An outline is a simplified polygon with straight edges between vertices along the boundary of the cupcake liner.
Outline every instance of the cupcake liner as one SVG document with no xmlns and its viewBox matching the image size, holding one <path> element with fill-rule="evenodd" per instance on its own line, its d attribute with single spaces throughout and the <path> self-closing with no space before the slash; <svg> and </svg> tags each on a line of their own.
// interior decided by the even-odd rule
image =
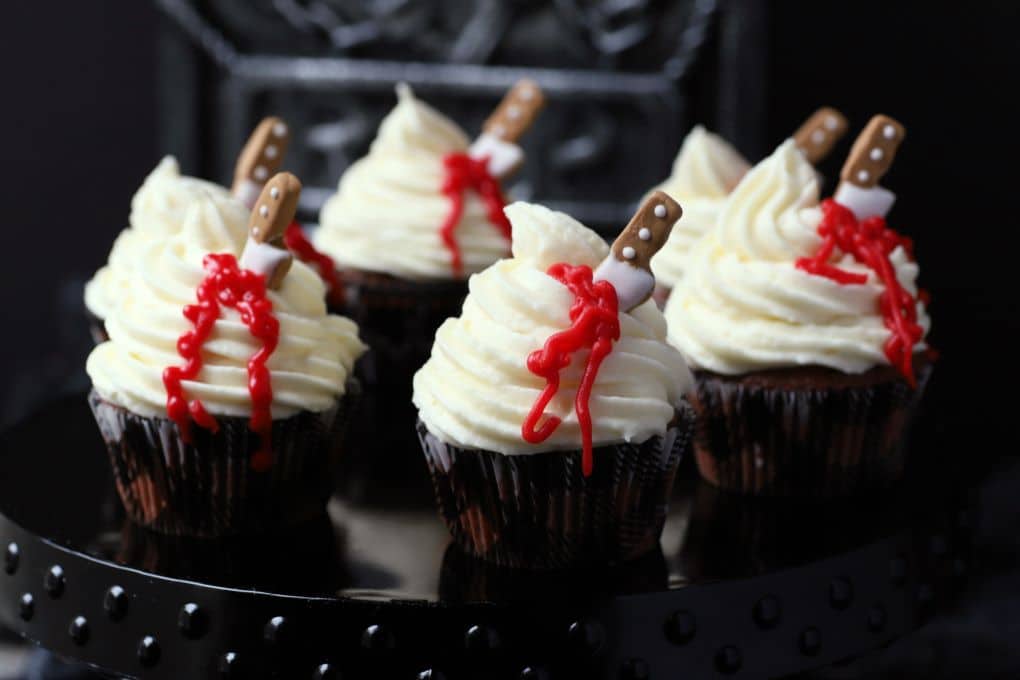
<svg viewBox="0 0 1020 680">
<path fill-rule="evenodd" d="M 843 376 L 824 369 L 793 369 L 771 375 L 767 372 L 734 377 L 700 371 L 695 373 L 697 390 L 693 403 L 699 419 L 694 441 L 695 458 L 702 478 L 727 491 L 766 496 L 832 497 L 884 487 L 900 479 L 905 468 L 905 440 L 933 366 L 923 361 L 917 365 L 917 388 L 912 388 L 892 368 L 880 368 L 859 376 Z"/>
<path fill-rule="evenodd" d="M 272 437 L 273 466 L 266 472 L 257 472 L 251 468 L 251 454 L 259 447 L 259 437 L 248 428 L 248 418 L 220 417 L 217 433 L 193 425 L 190 444 L 183 441 L 177 424 L 167 418 L 143 417 L 101 398 L 93 389 L 88 398 L 107 448 L 118 492 L 128 517 L 139 525 L 164 534 L 192 536 L 218 536 L 261 533 L 309 520 L 321 514 L 331 493 L 334 472 L 342 451 L 342 440 L 361 389 L 354 379 L 347 384 L 347 393 L 329 409 L 320 413 L 304 412 L 273 422 Z"/>
<path fill-rule="evenodd" d="M 423 464 L 414 430 L 417 414 L 412 402 L 412 377 L 430 356 L 435 332 L 444 320 L 459 314 L 467 291 L 467 281 L 413 281 L 378 273 L 343 269 L 339 273 L 344 286 L 345 304 L 330 309 L 355 321 L 369 350 L 358 362 L 355 371 L 366 392 L 361 416 L 352 428 L 350 454 L 342 464 L 341 490 L 351 500 L 365 502 L 414 500 L 427 503 L 430 493 L 427 470 Z"/>
<path fill-rule="evenodd" d="M 639 444 L 619 444 L 595 448 L 593 471 L 587 479 L 582 472 L 581 451 L 573 451 L 509 456 L 489 451 L 461 448 L 438 440 L 420 420 L 416 426 L 431 474 L 440 514 L 456 541 L 467 553 L 503 567 L 553 569 L 612 564 L 635 559 L 657 546 L 667 512 L 669 496 L 681 455 L 689 440 L 692 421 L 689 413 L 682 412 L 666 433 Z"/>
</svg>

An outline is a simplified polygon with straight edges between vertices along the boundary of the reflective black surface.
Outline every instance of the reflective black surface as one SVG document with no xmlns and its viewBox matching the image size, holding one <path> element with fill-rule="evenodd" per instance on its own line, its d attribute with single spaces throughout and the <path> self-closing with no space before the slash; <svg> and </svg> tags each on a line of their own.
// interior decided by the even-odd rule
<svg viewBox="0 0 1020 680">
<path fill-rule="evenodd" d="M 54 402 L 0 437 L 0 545 L 4 546 L 4 574 L 0 574 L 0 621 L 62 654 L 120 673 L 150 677 L 220 677 L 221 668 L 246 667 L 244 678 L 301 670 L 295 677 L 307 677 L 324 662 L 356 675 L 385 656 L 400 673 L 436 666 L 450 677 L 513 677 L 537 662 L 553 677 L 600 677 L 693 670 L 750 677 L 771 677 L 823 666 L 874 648 L 908 632 L 952 601 L 967 572 L 974 511 L 967 482 L 929 455 L 907 481 L 885 493 L 825 503 L 751 500 L 723 493 L 688 476 L 679 483 L 660 549 L 629 564 L 571 572 L 529 572 L 491 567 L 453 547 L 432 505 L 410 505 L 380 488 L 370 509 L 334 500 L 319 519 L 278 535 L 202 540 L 158 535 L 125 522 L 110 480 L 105 452 L 82 394 Z"/>
</svg>

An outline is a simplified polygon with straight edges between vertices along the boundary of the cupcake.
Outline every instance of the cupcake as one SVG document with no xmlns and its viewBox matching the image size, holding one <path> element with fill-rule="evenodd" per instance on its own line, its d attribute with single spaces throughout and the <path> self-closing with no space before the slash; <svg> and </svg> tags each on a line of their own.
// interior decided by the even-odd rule
<svg viewBox="0 0 1020 680">
<path fill-rule="evenodd" d="M 203 192 L 171 228 L 172 237 L 153 241 L 138 249 L 137 263 L 105 321 L 111 339 L 97 346 L 86 361 L 93 387 L 89 400 L 110 455 L 117 487 L 129 517 L 138 524 L 168 534 L 211 536 L 262 532 L 302 522 L 321 513 L 331 490 L 331 476 L 339 455 L 343 431 L 360 388 L 351 377 L 354 361 L 365 351 L 353 322 L 327 313 L 323 283 L 316 274 L 273 244 L 292 217 L 301 185 L 290 175 L 279 175 L 268 183 L 249 222 L 246 209 L 236 200 L 219 200 L 212 192 Z"/>
<path fill-rule="evenodd" d="M 247 213 L 236 210 L 235 202 L 228 190 L 216 184 L 181 174 L 177 160 L 167 155 L 149 175 L 132 199 L 129 226 L 120 233 L 114 243 L 106 265 L 97 271 L 85 287 L 84 301 L 92 335 L 97 343 L 107 339 L 105 321 L 137 275 L 141 254 L 147 247 L 155 243 L 162 243 L 176 235 L 183 225 L 185 213 L 200 197 L 221 207 L 224 220 L 234 220 L 239 231 L 243 232 Z"/>
<path fill-rule="evenodd" d="M 676 469 L 688 437 L 691 416 L 683 396 L 691 382 L 681 355 L 666 343 L 665 319 L 650 298 L 655 281 L 646 267 L 653 248 L 661 246 L 680 208 L 660 191 L 652 196 L 611 250 L 599 236 L 568 216 L 536 205 L 516 202 L 505 210 L 513 226 L 513 255 L 472 277 L 461 316 L 446 320 L 437 332 L 430 358 L 415 376 L 413 401 L 419 412 L 418 432 L 432 478 L 440 513 L 457 543 L 469 554 L 505 567 L 558 568 L 622 562 L 638 557 L 657 545 Z"/>
<path fill-rule="evenodd" d="M 694 249 L 687 274 L 665 306 L 670 342 L 680 349 L 695 373 L 699 426 L 695 441 L 696 462 L 703 477 L 719 487 L 751 494 L 831 496 L 890 483 L 901 475 L 904 464 L 904 439 L 931 370 L 924 343 L 930 322 L 917 285 L 918 267 L 913 258 L 911 242 L 888 227 L 883 217 L 892 204 L 892 194 L 875 184 L 888 167 L 903 135 L 903 127 L 885 116 L 876 117 L 855 144 L 835 198 L 819 203 L 818 177 L 805 156 L 790 139 L 748 173 L 726 202 L 717 224 Z"/>
<path fill-rule="evenodd" d="M 188 210 L 199 199 L 211 200 L 221 205 L 234 204 L 236 198 L 250 209 L 266 181 L 279 167 L 289 139 L 288 127 L 278 117 L 267 117 L 256 128 L 239 156 L 231 191 L 215 183 L 182 175 L 177 160 L 171 156 L 165 157 L 146 179 L 132 200 L 129 224 L 116 238 L 106 266 L 97 271 L 85 287 L 84 301 L 93 339 L 98 343 L 108 339 L 104 321 L 132 281 L 142 253 L 152 243 L 170 239 L 178 233 Z M 241 231 L 248 214 L 227 206 L 221 211 L 225 219 L 234 219 Z"/>
<path fill-rule="evenodd" d="M 668 241 L 651 263 L 658 283 L 655 296 L 660 305 L 664 304 L 671 290 L 678 285 L 689 265 L 690 254 L 694 245 L 716 222 L 726 198 L 750 168 L 750 164 L 727 141 L 698 125 L 687 135 L 674 162 L 671 175 L 656 188 L 681 201 L 684 207 L 684 217 L 673 230 Z M 846 118 L 832 107 L 821 107 L 810 116 L 791 137 L 810 163 L 817 163 L 827 156 L 847 128 Z"/>
<path fill-rule="evenodd" d="M 348 478 L 358 486 L 347 489 L 356 499 L 376 496 L 373 479 L 390 487 L 415 480 L 427 495 L 427 477 L 411 436 L 415 415 L 410 405 L 412 375 L 426 360 L 435 330 L 443 320 L 458 313 L 467 291 L 467 278 L 510 253 L 510 225 L 503 213 L 504 199 L 499 180 L 520 164 L 523 154 L 513 142 L 531 122 L 543 100 L 536 84 L 524 80 L 515 86 L 484 125 L 484 133 L 473 143 L 457 125 L 415 97 L 407 85 L 397 87 L 398 104 L 384 119 L 367 156 L 354 163 L 343 175 L 337 193 L 325 202 L 313 246 L 336 263 L 345 301 L 333 308 L 357 321 L 371 349 L 358 370 L 367 392 L 364 426 L 356 435 L 359 456 Z"/>
</svg>

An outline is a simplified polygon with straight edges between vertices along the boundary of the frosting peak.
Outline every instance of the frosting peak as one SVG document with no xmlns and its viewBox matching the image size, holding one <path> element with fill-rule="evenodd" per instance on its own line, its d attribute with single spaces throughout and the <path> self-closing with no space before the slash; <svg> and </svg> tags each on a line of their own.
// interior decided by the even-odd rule
<svg viewBox="0 0 1020 680">
<path fill-rule="evenodd" d="M 460 317 L 448 319 L 438 330 L 430 359 L 414 377 L 414 402 L 421 418 L 431 432 L 445 442 L 512 455 L 581 448 L 581 427 L 573 407 L 588 353 L 579 351 L 560 373 L 560 389 L 544 411 L 563 420 L 558 427 L 542 444 L 530 444 L 522 439 L 522 425 L 546 385 L 544 379 L 528 370 L 528 356 L 554 334 L 571 326 L 570 311 L 576 297 L 566 286 L 545 271 L 557 262 L 596 267 L 609 252 L 608 246 L 593 232 L 565 214 L 527 203 L 515 203 L 505 209 L 514 229 L 513 258 L 501 260 L 469 280 L 470 291 Z M 619 313 L 620 335 L 599 369 L 590 397 L 594 445 L 643 441 L 664 431 L 691 380 L 680 354 L 666 343 L 665 321 L 651 300 L 626 313 Z"/>
<path fill-rule="evenodd" d="M 107 265 L 100 269 L 85 286 L 85 304 L 96 317 L 106 319 L 129 283 L 143 251 L 148 245 L 168 239 L 177 233 L 185 222 L 185 215 L 190 207 L 202 198 L 216 205 L 224 222 L 232 229 L 239 225 L 242 232 L 249 212 L 223 187 L 207 181 L 182 175 L 177 160 L 167 155 L 147 177 L 132 199 L 129 226 L 118 235 L 109 256 Z"/>
<path fill-rule="evenodd" d="M 692 366 L 726 374 L 802 365 L 824 366 L 854 374 L 889 363 L 882 348 L 889 337 L 878 302 L 885 288 L 872 271 L 846 254 L 833 263 L 841 269 L 864 276 L 865 284 L 847 286 L 796 268 L 797 260 L 814 255 L 822 241 L 817 229 L 821 218 L 818 181 L 814 169 L 790 139 L 747 174 L 726 202 L 717 225 L 694 248 L 688 274 L 665 305 L 670 341 L 682 351 Z M 918 267 L 901 247 L 889 254 L 898 282 L 914 296 Z M 930 323 L 922 304 L 918 303 L 918 323 L 927 331 Z"/>
<path fill-rule="evenodd" d="M 657 189 L 664 191 L 683 205 L 684 218 L 675 225 L 667 242 L 652 261 L 656 276 L 665 285 L 673 287 L 681 280 L 688 265 L 689 253 L 695 242 L 713 226 L 725 199 L 750 167 L 746 160 L 726 141 L 699 125 L 693 128 L 683 142 L 673 165 L 671 175 Z"/>
<path fill-rule="evenodd" d="M 173 229 L 173 236 L 144 244 L 137 252 L 137 265 L 129 272 L 122 292 L 105 323 L 111 340 L 96 347 L 87 360 L 87 370 L 97 391 L 105 399 L 141 415 L 166 417 L 167 392 L 162 379 L 164 369 L 184 363 L 177 349 L 178 338 L 193 327 L 183 314 L 184 307 L 196 303 L 196 289 L 207 275 L 202 262 L 208 253 L 240 254 L 247 239 L 247 221 L 235 219 L 236 203 L 222 203 L 206 192 L 199 192 Z M 295 262 L 280 288 L 267 293 L 279 325 L 279 343 L 267 363 L 273 385 L 272 418 L 283 418 L 301 410 L 321 411 L 330 407 L 343 392 L 354 362 L 365 350 L 353 321 L 326 313 L 324 285 L 318 275 L 301 262 Z M 203 367 L 195 379 L 182 382 L 187 399 L 199 399 L 213 416 L 251 416 L 247 365 L 262 343 L 251 334 L 235 309 L 223 308 L 202 351 Z"/>
<path fill-rule="evenodd" d="M 398 103 L 383 121 L 367 155 L 350 166 L 341 178 L 337 193 L 327 200 L 320 214 L 320 227 L 314 237 L 315 246 L 333 259 L 340 266 L 380 272 L 411 279 L 453 279 L 450 251 L 444 244 L 440 231 L 450 210 L 450 202 L 442 192 L 445 178 L 444 159 L 451 154 L 468 152 L 469 138 L 451 121 L 415 97 L 405 84 L 397 87 Z M 471 191 L 464 193 L 463 214 L 454 229 L 465 275 L 479 271 L 507 254 L 507 242 L 502 233 L 489 222 L 486 205 Z"/>
</svg>

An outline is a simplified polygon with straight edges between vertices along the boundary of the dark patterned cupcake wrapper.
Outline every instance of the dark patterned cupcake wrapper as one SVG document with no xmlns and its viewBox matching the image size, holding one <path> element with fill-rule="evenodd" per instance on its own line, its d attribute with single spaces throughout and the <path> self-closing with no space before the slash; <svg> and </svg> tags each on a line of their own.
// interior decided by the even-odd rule
<svg viewBox="0 0 1020 680">
<path fill-rule="evenodd" d="M 207 537 L 262 533 L 308 520 L 321 514 L 332 491 L 334 474 L 342 449 L 342 441 L 361 391 L 357 381 L 350 380 L 345 395 L 331 408 L 320 413 L 304 412 L 273 422 L 272 437 L 273 467 L 262 473 L 251 468 L 251 457 L 261 444 L 258 435 L 250 430 L 247 418 L 219 417 L 217 433 L 192 425 L 190 444 L 183 441 L 177 424 L 166 418 L 141 416 L 102 399 L 94 389 L 88 398 L 107 448 L 118 491 L 128 517 L 139 525 L 164 534 Z"/>
<path fill-rule="evenodd" d="M 699 472 L 704 479 L 725 490 L 763 496 L 830 497 L 887 487 L 902 476 L 905 466 L 907 434 L 932 370 L 930 362 L 920 365 L 915 389 L 897 375 L 872 384 L 795 387 L 749 382 L 705 372 L 696 373 L 696 397 L 692 401 L 699 417 L 693 447 Z"/>
<path fill-rule="evenodd" d="M 342 463 L 341 490 L 352 500 L 363 502 L 408 499 L 427 501 L 430 495 L 428 473 L 422 461 L 414 431 L 417 413 L 412 403 L 412 381 L 414 373 L 428 360 L 436 331 L 444 320 L 459 315 L 467 290 L 467 281 L 414 281 L 372 272 L 345 270 L 339 272 L 345 286 L 345 304 L 330 309 L 355 321 L 369 350 L 358 362 L 355 371 L 366 392 L 361 416 L 352 428 L 350 453 Z"/>
<path fill-rule="evenodd" d="M 669 496 L 682 453 L 689 441 L 693 418 L 685 408 L 664 435 L 654 437 L 641 444 L 620 444 L 595 448 L 592 476 L 583 477 L 580 451 L 509 456 L 489 451 L 461 448 L 439 441 L 420 420 L 417 428 L 433 482 L 439 512 L 458 545 L 470 554 L 500 566 L 535 569 L 558 569 L 613 564 L 635 559 L 657 546 L 667 512 Z"/>
</svg>

